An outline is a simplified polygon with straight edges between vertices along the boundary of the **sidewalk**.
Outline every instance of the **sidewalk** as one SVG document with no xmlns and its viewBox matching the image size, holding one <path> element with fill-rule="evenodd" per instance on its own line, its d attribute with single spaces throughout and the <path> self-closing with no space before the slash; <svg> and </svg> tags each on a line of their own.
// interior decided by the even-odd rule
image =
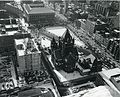
<svg viewBox="0 0 120 97">
<path fill-rule="evenodd" d="M 111 61 L 116 64 L 117 67 L 120 67 L 120 63 L 116 62 L 114 58 L 109 54 L 106 52 L 106 47 L 98 45 L 95 41 L 92 36 L 89 35 L 88 31 L 82 30 L 84 29 L 79 29 L 75 28 L 72 24 L 67 24 L 68 28 L 72 30 L 70 31 L 73 31 L 76 36 L 86 44 L 90 46 L 92 50 L 92 47 L 94 47 L 98 49 L 99 51 L 100 49 L 101 54 L 103 57 L 104 58 L 105 57 L 110 58 Z M 61 18 L 61 20 L 66 22 L 67 21 L 68 23 L 68 19 L 62 14 L 58 14 L 60 13 L 56 11 L 54 11 L 57 17 L 58 16 L 60 20 Z M 49 6 L 48 7 L 51 9 Z"/>
<path fill-rule="evenodd" d="M 76 34 L 79 38 L 81 40 L 86 44 L 90 45 L 91 47 L 95 47 L 100 50 L 101 53 L 103 57 L 105 57 L 110 58 L 111 62 L 115 63 L 117 67 L 119 67 L 120 69 L 120 63 L 116 62 L 114 58 L 112 58 L 112 56 L 106 52 L 105 47 L 100 46 L 95 42 L 96 41 L 91 38 L 93 37 L 90 37 L 87 33 L 89 32 L 85 32 L 87 31 L 81 29 L 77 29 L 70 25 L 67 26 L 70 28 L 74 33 L 75 31 L 75 36 Z"/>
</svg>

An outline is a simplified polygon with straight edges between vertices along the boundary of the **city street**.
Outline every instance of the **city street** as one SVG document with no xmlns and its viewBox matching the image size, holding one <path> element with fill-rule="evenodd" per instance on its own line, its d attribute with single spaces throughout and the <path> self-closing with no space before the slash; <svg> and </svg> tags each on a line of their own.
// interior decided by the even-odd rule
<svg viewBox="0 0 120 97">
<path fill-rule="evenodd" d="M 82 0 L 0 0 L 0 97 L 120 97 L 120 35 L 120 19 L 120 4 L 119 0 Z"/>
<path fill-rule="evenodd" d="M 94 47 L 98 49 L 101 53 L 103 58 L 105 57 L 110 59 L 112 63 L 113 62 L 117 67 L 120 67 L 120 63 L 115 61 L 115 59 L 106 51 L 106 47 L 98 45 L 93 38 L 94 37 L 88 34 L 89 32 L 86 31 L 80 28 L 81 29 L 76 29 L 78 28 L 74 26 L 74 23 L 70 24 L 67 24 L 67 27 L 73 32 L 74 32 L 75 35 L 86 44 L 92 47 Z M 58 14 L 60 13 L 55 11 L 56 16 L 60 18 L 58 19 L 60 19 L 65 22 L 65 25 L 68 21 L 67 18 L 62 14 Z"/>
</svg>

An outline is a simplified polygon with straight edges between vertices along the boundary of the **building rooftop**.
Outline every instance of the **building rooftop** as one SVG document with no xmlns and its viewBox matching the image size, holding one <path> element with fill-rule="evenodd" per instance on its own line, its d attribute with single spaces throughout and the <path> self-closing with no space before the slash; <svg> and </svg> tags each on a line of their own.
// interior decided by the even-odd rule
<svg viewBox="0 0 120 97">
<path fill-rule="evenodd" d="M 72 72 L 74 73 L 68 73 L 62 70 L 59 71 L 55 70 L 54 69 L 55 74 L 56 74 L 60 81 L 60 82 L 64 82 L 72 80 L 77 79 L 81 77 L 83 76 L 77 71 Z"/>
<path fill-rule="evenodd" d="M 36 8 L 44 7 L 44 4 L 42 3 L 38 3 L 40 4 L 29 4 L 31 8 L 35 8 L 38 7 Z"/>
<path fill-rule="evenodd" d="M 108 86 L 99 86 L 91 89 L 85 90 L 83 90 L 77 93 L 73 94 L 70 96 L 65 96 L 67 97 L 79 97 L 79 95 L 82 95 L 82 97 L 119 97 L 120 95 L 115 91 Z M 75 95 L 76 96 L 74 96 L 74 95 Z"/>
<path fill-rule="evenodd" d="M 25 91 L 19 93 L 19 97 L 40 97 L 38 96 L 43 97 L 53 97 L 54 94 L 49 90 L 44 88 L 36 88 L 38 89 L 33 89 Z"/>
<path fill-rule="evenodd" d="M 25 2 L 29 1 L 32 1 L 33 3 L 33 0 L 20 0 L 23 1 L 27 1 Z"/>
<path fill-rule="evenodd" d="M 115 68 L 113 69 L 107 70 L 100 72 L 103 74 L 109 79 L 110 79 L 110 77 L 115 75 L 120 74 L 120 69 L 119 68 Z"/>
<path fill-rule="evenodd" d="M 64 37 L 64 36 L 66 32 L 67 28 L 62 26 L 58 26 L 54 27 L 47 27 L 45 28 L 47 32 L 49 32 L 54 35 L 60 37 Z M 86 46 L 84 42 L 83 44 L 83 41 L 81 41 L 69 30 L 72 37 L 73 38 L 75 39 L 75 45 L 81 47 L 85 47 Z M 54 37 L 54 36 L 53 35 L 53 37 Z"/>
<path fill-rule="evenodd" d="M 40 51 L 39 51 L 37 46 L 34 40 L 35 39 L 24 38 L 26 39 L 15 39 L 15 42 L 18 53 L 19 56 L 24 56 L 25 54 L 29 54 L 40 53 Z"/>
<path fill-rule="evenodd" d="M 7 34 L 0 34 L 0 36 L 5 36 L 10 35 L 14 35 L 20 32 L 16 31 L 9 31 L 7 32 L 5 33 Z"/>
<path fill-rule="evenodd" d="M 0 31 L 1 29 L 0 36 L 1 36 L 14 35 L 18 33 L 19 33 L 18 30 L 18 25 L 5 25 L 5 28 L 1 28 Z"/>
<path fill-rule="evenodd" d="M 50 47 L 51 43 L 51 41 L 45 37 L 43 35 L 41 38 L 41 44 L 43 48 L 45 48 Z"/>
<path fill-rule="evenodd" d="M 66 30 L 66 28 L 61 26 L 56 26 L 58 27 L 46 27 L 46 30 L 51 33 L 57 35 L 55 36 L 59 36 L 62 37 Z"/>
<path fill-rule="evenodd" d="M 33 8 L 32 9 L 32 4 L 25 4 L 24 7 L 28 15 L 29 14 L 44 14 L 53 13 L 55 12 L 49 9 L 50 8 L 36 6 L 35 8 L 35 3 Z M 37 5 L 38 5 L 38 4 L 37 3 Z"/>
<path fill-rule="evenodd" d="M 54 72 L 60 81 L 61 82 L 68 81 L 76 79 L 83 77 L 82 76 L 79 72 L 75 70 L 74 72 L 70 73 L 68 73 L 61 69 L 62 70 L 58 70 L 57 71 L 56 66 L 51 60 L 51 56 L 50 55 L 46 56 L 48 57 L 48 59 L 50 62 L 52 66 L 53 69 L 54 67 Z M 61 36 L 63 39 L 63 41 L 65 37 L 67 37 L 68 33 L 67 35 L 66 28 L 64 27 L 59 26 L 61 27 L 50 27 L 46 28 L 47 31 L 53 34 Z M 80 55 L 78 55 L 81 60 L 83 59 L 87 59 L 90 58 L 92 63 L 94 63 L 92 62 L 96 59 L 95 58 L 91 53 L 91 52 L 83 48 L 79 48 L 78 51 L 78 54 Z M 62 60 L 63 55 L 62 57 L 61 55 L 61 51 L 62 50 L 58 49 L 54 51 L 54 56 L 55 60 L 59 61 Z M 77 55 L 76 50 L 77 49 L 73 48 L 71 53 L 74 54 L 72 55 L 68 55 L 68 57 L 66 57 L 66 60 L 72 57 L 74 61 L 74 58 L 77 58 L 73 55 L 75 54 L 76 55 Z M 46 38 L 42 40 L 45 40 L 43 41 L 42 42 L 41 44 L 44 45 L 46 45 L 47 41 Z M 53 41 L 52 39 L 51 44 L 47 45 L 47 47 L 51 48 L 51 46 L 50 46 L 53 42 Z M 83 56 L 80 54 L 79 53 L 81 53 L 82 52 L 84 56 Z M 73 35 L 70 36 L 73 37 Z M 78 43 L 80 41 L 79 39 Z M 71 33 L 70 31 L 70 33 L 69 36 Z M 81 43 L 80 46 L 82 43 L 81 41 Z M 43 45 L 42 47 L 44 47 Z M 70 60 L 72 60 L 71 58 Z M 63 34 L 60 34 L 61 33 Z M 76 63 L 77 65 L 77 62 Z"/>
<path fill-rule="evenodd" d="M 14 2 L 14 0 L 0 0 L 0 2 Z"/>
<path fill-rule="evenodd" d="M 120 92 L 117 88 L 113 83 L 114 82 L 110 81 L 111 77 L 116 75 L 120 75 L 120 69 L 118 68 L 113 68 L 115 69 L 111 69 L 102 71 L 99 73 L 109 86 L 120 94 Z M 118 76 L 118 78 L 119 78 L 119 77 Z M 119 85 L 118 84 L 118 86 L 119 86 Z"/>
</svg>

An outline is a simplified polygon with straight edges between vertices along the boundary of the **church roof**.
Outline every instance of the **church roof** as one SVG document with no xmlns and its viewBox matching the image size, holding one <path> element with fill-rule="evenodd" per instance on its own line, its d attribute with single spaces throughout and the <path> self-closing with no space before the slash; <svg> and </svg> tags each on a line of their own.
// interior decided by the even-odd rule
<svg viewBox="0 0 120 97">
<path fill-rule="evenodd" d="M 57 51 L 56 49 L 54 53 L 55 59 L 60 60 L 62 59 L 61 52 L 61 50 L 59 48 Z"/>
<path fill-rule="evenodd" d="M 53 36 L 51 43 L 56 43 L 55 38 Z"/>
<path fill-rule="evenodd" d="M 74 64 L 72 63 L 76 62 L 76 59 L 74 55 L 72 54 L 74 53 L 69 53 L 69 55 L 67 57 L 66 55 L 67 63 Z"/>
</svg>

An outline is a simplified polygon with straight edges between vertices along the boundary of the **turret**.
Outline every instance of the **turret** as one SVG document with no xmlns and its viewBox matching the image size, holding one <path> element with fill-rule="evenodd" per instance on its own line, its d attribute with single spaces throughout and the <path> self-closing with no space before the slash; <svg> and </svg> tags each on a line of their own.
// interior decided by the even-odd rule
<svg viewBox="0 0 120 97">
<path fill-rule="evenodd" d="M 51 50 L 56 50 L 58 47 L 57 43 L 54 38 L 54 36 L 51 42 Z"/>
<path fill-rule="evenodd" d="M 61 37 L 59 37 L 59 42 L 58 40 L 59 44 L 59 48 L 62 49 L 62 43 L 63 45 Z"/>
</svg>

